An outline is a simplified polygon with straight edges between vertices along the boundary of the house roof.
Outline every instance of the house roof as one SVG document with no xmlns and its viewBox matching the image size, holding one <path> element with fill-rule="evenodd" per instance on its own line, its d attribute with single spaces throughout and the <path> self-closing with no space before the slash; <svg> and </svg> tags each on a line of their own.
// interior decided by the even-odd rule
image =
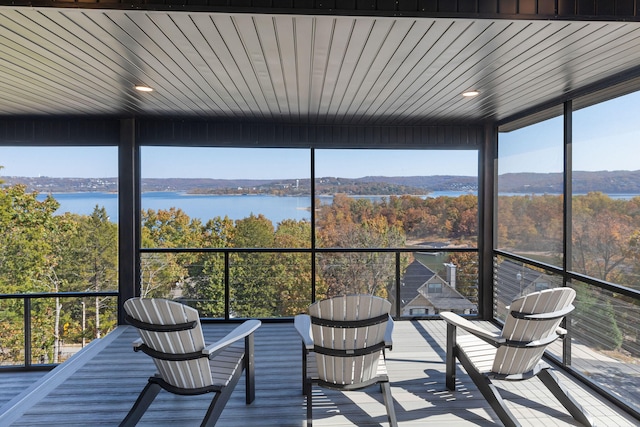
<svg viewBox="0 0 640 427">
<path fill-rule="evenodd" d="M 472 310 L 478 308 L 472 303 L 444 281 L 441 292 L 433 293 L 428 293 L 428 282 L 437 274 L 416 259 L 407 267 L 402 280 L 401 294 L 402 304 L 404 306 L 411 304 L 417 301 L 422 301 L 434 307 L 439 310 Z"/>
<path fill-rule="evenodd" d="M 322 125 L 343 124 L 373 126 L 499 121 L 552 105 L 570 97 L 607 87 L 597 98 L 610 97 L 614 91 L 627 92 L 640 88 L 640 28 L 635 15 L 616 11 L 607 16 L 577 15 L 576 11 L 499 12 L 498 1 L 489 11 L 464 9 L 469 2 L 443 2 L 457 7 L 437 11 L 375 0 L 371 10 L 313 6 L 313 2 L 291 2 L 291 8 L 255 7 L 276 2 L 222 2 L 230 6 L 250 3 L 253 7 L 214 7 L 221 2 L 198 2 L 197 6 L 184 3 L 143 1 L 132 4 L 114 1 L 0 1 L 0 74 L 0 116 L 50 117 L 54 116 L 177 117 Z M 464 98 L 461 93 L 472 89 L 481 92 L 476 98 Z M 133 89 L 141 83 L 155 90 L 144 94 Z M 584 99 L 583 103 L 595 103 L 594 97 Z M 608 86 L 618 82 L 626 82 L 614 88 Z M 293 9 L 300 3 L 307 9 Z"/>
<path fill-rule="evenodd" d="M 415 298 L 419 293 L 419 289 L 436 274 L 430 269 L 416 259 L 406 268 L 406 269 L 401 282 L 400 297 L 403 306 Z"/>
</svg>

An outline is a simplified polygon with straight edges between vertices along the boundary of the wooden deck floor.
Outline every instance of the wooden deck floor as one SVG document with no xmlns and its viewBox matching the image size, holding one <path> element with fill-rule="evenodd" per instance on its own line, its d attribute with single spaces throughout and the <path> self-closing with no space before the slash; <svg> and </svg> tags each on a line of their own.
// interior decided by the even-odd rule
<svg viewBox="0 0 640 427">
<path fill-rule="evenodd" d="M 147 356 L 131 351 L 131 344 L 137 333 L 132 327 L 122 327 L 87 348 L 80 354 L 43 377 L 39 387 L 32 386 L 0 408 L 0 426 L 116 426 L 126 414 L 155 368 Z M 387 356 L 389 373 L 400 426 L 484 426 L 501 425 L 494 414 L 466 374 L 460 372 L 456 393 L 447 393 L 444 384 L 445 325 L 440 321 L 396 321 L 394 348 Z M 248 406 L 244 404 L 244 380 L 239 383 L 217 425 L 226 427 L 247 426 L 304 426 L 305 401 L 301 392 L 301 369 L 300 342 L 291 324 L 263 324 L 256 334 L 255 350 L 256 380 L 256 401 Z M 344 393 L 314 388 L 314 426 L 387 426 L 386 415 L 379 388 L 373 387 L 365 391 Z M 538 380 L 500 385 L 506 398 L 524 426 L 561 426 L 576 425 L 571 417 Z M 162 391 L 138 425 L 145 426 L 198 426 L 208 404 L 208 397 L 179 397 Z M 559 375 L 574 395 L 593 415 L 599 426 L 637 426 L 638 422 L 565 376 Z M 205 334 L 211 341 L 231 330 L 231 325 L 204 325 Z"/>
</svg>

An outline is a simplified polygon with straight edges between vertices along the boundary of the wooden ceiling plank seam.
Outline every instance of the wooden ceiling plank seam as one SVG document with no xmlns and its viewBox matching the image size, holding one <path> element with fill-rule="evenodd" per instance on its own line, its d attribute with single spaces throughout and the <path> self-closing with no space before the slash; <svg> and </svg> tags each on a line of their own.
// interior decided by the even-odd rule
<svg viewBox="0 0 640 427">
<path fill-rule="evenodd" d="M 545 37 L 543 31 L 553 24 L 546 22 L 541 23 L 535 22 L 528 22 L 526 27 L 509 41 L 509 44 L 504 46 L 497 60 L 491 66 L 494 68 L 488 73 L 476 81 L 475 88 L 480 91 L 485 106 L 493 102 L 493 98 L 494 88 L 501 84 L 505 79 L 509 79 L 509 73 L 517 66 L 519 61 L 526 55 L 522 52 L 532 52 L 544 50 L 544 45 Z M 489 115 L 482 113 L 482 108 L 477 108 L 478 113 L 478 117 L 489 118 Z M 489 98 L 490 102 L 486 102 Z"/>
<path fill-rule="evenodd" d="M 434 70 L 426 81 L 417 81 L 419 88 L 411 93 L 409 97 L 399 109 L 399 123 L 404 124 L 413 117 L 412 112 L 426 98 L 432 93 L 433 87 L 442 86 L 442 81 L 449 81 L 451 78 L 450 73 L 454 72 L 460 63 L 465 63 L 460 59 L 470 50 L 469 45 L 492 26 L 494 22 L 486 22 L 481 25 L 477 23 L 464 21 L 464 30 L 455 32 L 452 37 L 446 38 L 442 37 L 437 41 L 450 40 L 450 44 L 444 46 L 439 49 L 440 54 L 433 61 L 432 66 Z M 446 32 L 451 32 L 453 27 L 449 27 Z"/>
<path fill-rule="evenodd" d="M 189 14 L 188 19 L 193 27 L 193 31 L 189 32 L 191 37 L 197 38 L 197 41 L 190 41 L 202 62 L 196 67 L 207 84 L 216 94 L 220 100 L 230 112 L 230 116 L 237 117 L 242 116 L 244 110 L 238 101 L 239 96 L 233 94 L 232 90 L 235 86 L 227 71 L 222 65 L 219 58 L 207 39 L 201 27 L 196 21 L 194 14 Z M 208 18 L 209 25 L 214 26 L 213 22 Z M 224 70 L 222 73 L 215 70 Z M 214 79 L 213 83 L 208 79 Z"/>
<path fill-rule="evenodd" d="M 522 54 L 515 56 L 509 63 L 504 64 L 500 67 L 501 73 L 491 81 L 495 83 L 491 87 L 498 91 L 514 90 L 513 96 L 520 98 L 521 88 L 532 78 L 528 70 L 536 69 L 537 65 L 546 58 L 551 58 L 560 48 L 554 43 L 547 38 L 543 42 L 533 46 L 524 45 L 528 47 Z M 548 29 L 560 39 L 564 39 L 575 36 L 575 30 L 585 30 L 584 26 L 577 29 L 572 27 L 569 22 L 557 30 L 555 27 Z M 507 108 L 502 105 L 504 105 L 503 95 L 498 95 L 492 92 L 487 96 L 492 99 L 483 100 L 485 108 Z M 546 73 L 541 72 L 542 76 Z"/>
<path fill-rule="evenodd" d="M 130 100 L 135 94 L 134 85 L 142 83 L 139 75 L 144 72 L 136 66 L 138 64 L 132 64 L 139 72 L 135 73 L 130 69 L 123 66 L 123 62 L 130 63 L 113 45 L 113 43 L 105 43 L 106 39 L 112 42 L 115 40 L 84 11 L 78 10 L 73 10 L 64 14 L 68 20 L 67 25 L 73 25 L 80 31 L 72 33 L 78 38 L 82 39 L 79 35 L 81 31 L 87 38 L 82 40 L 96 51 L 96 55 L 104 56 L 104 62 L 110 62 L 112 65 L 108 68 L 112 71 L 113 75 L 108 77 L 112 86 L 119 89 L 111 102 L 117 102 L 118 97 L 123 98 L 119 101 L 127 105 L 127 111 L 132 112 L 142 112 L 139 108 L 139 102 Z M 157 105 L 162 105 L 158 100 L 156 96 L 151 97 L 147 97 L 146 104 Z M 103 47 L 99 50 L 96 45 L 88 41 L 93 39 Z M 144 82 L 148 84 L 153 83 L 149 81 Z M 116 59 L 121 58 L 120 62 Z M 122 49 L 122 45 L 118 44 Z"/>
<path fill-rule="evenodd" d="M 548 44 L 544 51 L 540 51 L 518 64 L 517 71 L 513 75 L 519 77 L 519 81 L 514 79 L 500 86 L 501 90 L 515 90 L 516 87 L 520 91 L 529 85 L 531 81 L 538 81 L 543 78 L 548 80 L 551 75 L 549 64 L 553 63 L 560 64 L 555 69 L 566 67 L 566 62 L 563 50 L 566 50 L 566 46 L 560 46 L 559 43 Z M 571 32 L 561 39 L 567 40 L 576 47 L 589 44 L 594 39 L 600 38 L 599 29 L 604 27 L 594 28 L 588 24 L 584 24 L 576 29 L 572 23 L 568 28 Z M 515 93 L 506 93 L 495 96 L 503 102 L 520 95 Z M 584 52 L 584 48 L 579 50 Z"/>
<path fill-rule="evenodd" d="M 158 44 L 164 44 L 167 40 L 153 39 L 147 34 L 144 27 L 149 27 L 148 17 L 147 13 L 126 12 L 120 15 L 104 14 L 105 21 L 99 24 L 104 27 L 110 26 L 114 41 L 119 42 L 123 50 L 122 57 L 125 62 L 134 65 L 144 75 L 141 79 L 144 84 L 151 86 L 154 90 L 153 97 L 160 101 L 164 98 L 172 100 L 170 105 L 174 105 L 173 111 L 199 110 L 198 105 L 185 94 L 186 86 L 182 81 L 176 79 L 171 70 L 165 65 L 172 61 Z M 164 69 L 164 75 L 160 71 Z"/>
<path fill-rule="evenodd" d="M 243 111 L 259 111 L 258 103 L 252 95 L 249 86 L 241 72 L 227 42 L 224 38 L 218 25 L 220 20 L 229 20 L 229 18 L 216 15 L 194 14 L 192 18 L 212 55 L 209 65 L 221 83 L 235 101 L 240 109 L 236 116 L 241 118 L 244 114 Z M 209 23 L 213 31 L 206 31 Z M 231 76 L 241 76 L 241 79 L 235 79 Z M 224 70 L 224 73 L 215 71 L 218 69 Z"/>
<path fill-rule="evenodd" d="M 167 18 L 167 14 L 149 13 L 142 18 L 134 21 L 131 30 L 141 34 L 145 50 L 155 56 L 169 74 L 165 81 L 180 91 L 186 104 L 190 103 L 195 110 L 204 114 L 208 111 L 206 99 L 202 96 L 203 90 L 197 82 L 193 73 L 186 72 L 185 68 L 190 65 L 188 60 L 176 46 L 174 39 L 180 37 L 182 33 L 176 28 L 175 24 L 167 22 L 168 27 L 162 28 L 157 21 Z M 220 105 L 213 105 L 214 109 L 220 111 Z M 126 14 L 131 19 L 132 14 Z"/>
<path fill-rule="evenodd" d="M 242 47 L 249 61 L 250 66 L 249 69 L 257 85 L 254 89 L 258 89 L 264 100 L 264 113 L 271 119 L 280 115 L 280 109 L 272 82 L 264 51 L 260 43 L 260 40 L 254 17 L 249 15 L 233 15 L 232 20 L 237 30 Z"/>
<path fill-rule="evenodd" d="M 461 43 L 460 40 L 466 32 L 470 31 L 470 23 L 466 21 L 436 21 L 434 25 L 430 30 L 435 32 L 433 39 L 430 46 L 425 46 L 426 50 L 423 55 L 402 83 L 398 87 L 398 92 L 394 100 L 384 108 L 378 109 L 380 116 L 385 117 L 399 117 L 412 101 L 414 97 L 418 96 L 431 81 L 438 72 L 440 67 L 439 62 L 446 62 L 446 58 L 441 60 L 441 57 L 446 56 L 446 51 L 454 44 Z"/>
<path fill-rule="evenodd" d="M 295 52 L 294 50 L 295 64 L 295 72 L 297 77 L 296 88 L 298 100 L 299 111 L 297 119 L 301 121 L 308 118 L 309 113 L 311 106 L 311 90 L 313 53 L 313 41 L 315 37 L 316 18 L 312 17 L 295 17 L 293 20 Z"/>
<path fill-rule="evenodd" d="M 257 110 L 254 110 L 254 114 L 258 114 L 260 118 L 264 119 L 271 116 L 270 107 L 266 98 L 254 69 L 253 60 L 250 56 L 250 52 L 247 49 L 244 42 L 242 33 L 235 16 L 221 17 L 216 17 L 216 19 L 220 33 L 224 39 L 239 72 L 247 86 L 257 106 Z"/>
<path fill-rule="evenodd" d="M 268 78 L 275 102 L 278 108 L 278 116 L 285 116 L 289 117 L 291 113 L 291 108 L 289 104 L 289 99 L 287 91 L 287 87 L 284 76 L 282 57 L 283 53 L 279 42 L 276 22 L 277 18 L 276 16 L 263 15 L 253 16 L 253 21 L 257 38 L 258 44 L 262 52 L 265 66 L 268 71 Z M 263 20 L 264 23 L 258 22 Z"/>
<path fill-rule="evenodd" d="M 34 40 L 28 39 L 25 34 L 19 33 L 18 29 L 23 26 L 18 22 L 11 19 L 4 15 L 9 20 L 4 20 L 0 27 L 7 29 L 8 33 L 0 31 L 1 35 L 2 44 L 15 53 L 14 58 L 21 60 L 21 54 L 24 55 L 24 52 L 33 52 L 26 57 L 34 68 L 30 70 L 35 76 L 43 81 L 55 76 L 60 86 L 65 88 L 80 97 L 85 97 L 90 101 L 90 97 L 83 94 L 77 90 L 78 80 L 73 80 L 67 77 L 71 73 L 72 69 L 70 65 L 66 65 L 53 61 L 56 56 L 54 51 L 50 49 L 54 46 L 42 36 L 36 33 L 31 29 L 24 28 L 28 35 L 34 35 L 36 39 L 49 45 L 49 49 L 40 45 Z M 85 85 L 82 87 L 86 90 L 90 89 L 92 85 Z M 9 21 L 15 25 L 7 25 Z M 17 62 L 15 66 L 21 66 Z M 9 41 L 12 45 L 7 45 Z M 37 74 L 35 70 L 39 71 Z"/>
<path fill-rule="evenodd" d="M 604 26 L 599 26 L 595 29 L 589 28 L 589 34 L 581 34 L 581 31 L 575 31 L 572 35 L 582 55 L 574 56 L 573 62 L 561 62 L 569 56 L 564 54 L 564 50 L 568 49 L 568 46 L 560 47 L 554 52 L 547 53 L 545 59 L 545 63 L 550 62 L 550 58 L 557 58 L 559 62 L 555 69 L 555 73 L 552 73 L 548 66 L 546 71 L 542 72 L 538 72 L 541 66 L 536 65 L 536 58 L 532 58 L 533 63 L 520 71 L 522 84 L 517 85 L 517 93 L 510 92 L 516 83 L 512 82 L 508 85 L 501 85 L 496 96 L 502 103 L 507 103 L 517 99 L 521 96 L 533 95 L 541 100 L 540 89 L 534 87 L 533 85 L 542 81 L 546 84 L 541 88 L 549 87 L 554 80 L 554 75 L 559 73 L 565 75 L 567 69 L 573 68 L 579 62 L 587 61 L 591 54 L 592 49 L 591 44 L 604 39 L 614 40 L 619 44 L 620 38 L 617 34 L 611 38 L 604 35 L 600 34 L 600 30 L 606 31 Z M 572 88 L 563 87 L 561 92 L 554 95 L 558 96 Z M 527 71 L 533 69 L 534 73 L 528 75 Z M 578 30 L 588 30 L 583 27 Z M 543 61 L 540 57 L 537 61 Z M 567 77 L 559 77 L 564 80 Z M 566 86 L 563 82 L 562 86 Z"/>
<path fill-rule="evenodd" d="M 52 105 L 55 105 L 57 98 L 47 97 L 43 100 L 42 94 L 38 88 L 34 89 L 29 88 L 22 80 L 13 78 L 2 70 L 0 72 L 3 76 L 0 86 L 0 90 L 4 102 L 9 102 L 12 104 L 19 105 L 23 108 L 29 104 L 28 108 L 39 114 L 47 114 Z M 58 103 L 59 108 L 70 111 L 76 108 L 67 107 L 68 103 Z"/>
<path fill-rule="evenodd" d="M 436 22 L 432 20 L 415 20 L 409 31 L 390 60 L 390 64 L 394 64 L 394 67 L 388 67 L 385 72 L 389 75 L 381 79 L 385 83 L 375 89 L 375 102 L 365 111 L 366 121 L 370 123 L 375 117 L 379 117 L 378 113 L 380 109 L 392 102 L 392 96 L 399 91 L 399 88 L 403 81 L 411 79 L 411 75 L 415 70 L 420 60 L 429 50 L 432 45 L 428 38 L 431 31 Z M 427 24 L 426 28 L 421 24 Z"/>
<path fill-rule="evenodd" d="M 223 117 L 230 118 L 235 116 L 232 97 L 226 95 L 226 101 L 219 91 L 222 86 L 218 84 L 217 89 L 213 84 L 213 80 L 205 76 L 211 68 L 206 62 L 202 53 L 192 38 L 197 38 L 200 34 L 199 30 L 195 27 L 191 18 L 191 14 L 167 15 L 168 20 L 161 16 L 159 20 L 155 19 L 155 23 L 162 32 L 166 34 L 166 38 L 171 41 L 176 52 L 171 54 L 172 58 L 177 58 L 182 55 L 183 60 L 176 61 L 176 72 L 181 71 L 193 84 L 192 91 L 197 93 L 197 102 L 205 116 L 211 111 L 218 110 Z M 180 74 L 175 76 L 180 79 Z M 231 106 L 228 101 L 232 102 Z"/>
<path fill-rule="evenodd" d="M 141 30 L 134 21 L 125 13 L 116 14 L 105 12 L 88 16 L 103 33 L 115 43 L 121 49 L 118 55 L 123 60 L 122 67 L 126 69 L 125 64 L 129 64 L 140 73 L 137 84 L 142 83 L 152 87 L 155 93 L 152 98 L 161 104 L 165 98 L 170 102 L 167 106 L 170 110 L 177 110 L 184 111 L 188 110 L 187 103 L 181 98 L 173 94 L 169 88 L 174 87 L 166 79 L 159 76 L 158 71 L 164 68 L 162 62 L 150 52 L 141 43 L 122 27 L 126 20 Z M 146 55 L 140 55 L 144 51 Z"/>
<path fill-rule="evenodd" d="M 447 116 L 451 110 L 453 115 L 460 105 L 475 101 L 461 96 L 464 91 L 474 89 L 484 91 L 481 82 L 484 76 L 491 75 L 503 56 L 514 50 L 521 42 L 531 35 L 531 23 L 520 22 L 510 22 L 483 45 L 471 58 L 477 58 L 474 63 L 467 64 L 467 69 L 455 77 L 456 87 L 449 85 L 448 89 L 438 90 L 436 85 L 436 94 L 430 100 L 433 109 L 437 109 L 442 115 Z M 422 116 L 427 108 L 419 108 L 413 114 Z"/>
<path fill-rule="evenodd" d="M 382 19 L 376 19 L 365 44 L 362 50 L 363 54 L 358 62 L 358 66 L 354 75 L 355 80 L 358 82 L 357 89 L 354 93 L 345 111 L 345 115 L 353 120 L 359 116 L 360 108 L 365 98 L 370 91 L 371 87 L 379 76 L 384 64 L 389 60 L 379 59 L 382 55 L 385 44 L 393 30 L 396 20 Z M 393 52 L 387 52 L 385 56 L 390 57 Z"/>
<path fill-rule="evenodd" d="M 10 74 L 15 77 L 16 84 L 7 89 L 6 93 L 18 91 L 22 88 L 31 87 L 35 93 L 46 98 L 51 96 L 53 106 L 57 106 L 62 102 L 73 102 L 77 105 L 81 106 L 94 105 L 97 111 L 103 111 L 107 113 L 108 109 L 104 108 L 92 98 L 88 96 L 78 96 L 76 91 L 70 92 L 68 89 L 71 82 L 65 79 L 66 76 L 61 76 L 54 80 L 43 80 L 43 74 L 37 73 L 34 69 L 39 70 L 40 62 L 37 62 L 28 68 L 22 58 L 14 56 L 15 51 L 11 48 L 0 42 L 0 50 L 4 69 L 3 76 L 6 80 Z M 30 76 L 31 78 L 25 81 L 25 76 Z M 61 97 L 64 101 L 56 100 Z M 2 49 L 3 46 L 11 50 Z M 9 60 L 14 58 L 14 62 Z M 58 81 L 62 78 L 62 82 Z M 54 96 L 50 94 L 58 94 Z"/>
<path fill-rule="evenodd" d="M 186 84 L 195 96 L 194 102 L 198 105 L 204 113 L 210 110 L 212 105 L 226 117 L 231 117 L 232 113 L 229 107 L 218 94 L 211 84 L 202 74 L 202 68 L 210 69 L 205 62 L 190 38 L 186 36 L 187 32 L 194 35 L 198 34 L 187 14 L 176 15 L 160 14 L 155 14 L 148 16 L 159 31 L 147 33 L 151 38 L 155 38 L 154 34 L 162 34 L 168 43 L 163 49 L 172 59 L 175 65 L 172 69 L 174 77 L 184 82 L 190 81 L 194 85 Z"/>
<path fill-rule="evenodd" d="M 278 48 L 280 67 L 284 84 L 284 88 L 287 101 L 287 108 L 289 117 L 299 116 L 300 110 L 298 88 L 299 87 L 295 54 L 296 50 L 295 41 L 294 18 L 290 16 L 280 16 L 274 18 L 275 35 Z M 292 55 L 286 53 L 294 53 Z"/>
<path fill-rule="evenodd" d="M 30 18 L 40 25 L 49 29 L 59 41 L 53 43 L 60 44 L 64 42 L 68 43 L 77 52 L 73 53 L 70 49 L 66 49 L 70 55 L 86 64 L 86 68 L 83 71 L 91 70 L 90 75 L 93 87 L 100 87 L 102 93 L 112 93 L 112 96 L 117 96 L 120 92 L 114 88 L 116 81 L 113 76 L 116 72 L 114 66 L 118 65 L 103 51 L 108 50 L 107 44 L 102 40 L 95 38 L 82 26 L 77 24 L 76 20 L 72 19 L 68 13 L 63 14 L 58 12 L 54 15 L 51 13 L 46 13 L 35 14 Z M 39 22 L 37 18 L 46 19 L 46 22 Z M 52 29 L 54 25 L 58 30 L 54 33 Z M 97 45 L 101 45 L 102 49 L 98 49 Z M 112 75 L 105 71 L 110 70 Z"/>
<path fill-rule="evenodd" d="M 335 20 L 334 16 L 328 19 L 324 17 L 319 17 L 314 19 L 314 29 L 312 43 L 309 83 L 310 83 L 309 100 L 309 110 L 307 114 L 310 117 L 312 124 L 317 124 L 318 114 L 324 88 L 324 82 L 326 75 L 331 47 L 331 42 L 334 32 Z"/>
<path fill-rule="evenodd" d="M 388 84 L 388 80 L 397 70 L 397 66 L 393 66 L 393 58 L 398 54 L 402 55 L 401 45 L 406 39 L 411 30 L 416 24 L 416 20 L 396 19 L 393 23 L 381 44 L 376 56 L 368 73 L 370 79 L 365 78 L 364 83 L 370 87 L 361 92 L 361 98 L 357 110 L 358 112 L 356 116 L 361 118 L 366 116 L 366 113 L 374 103 L 383 87 Z"/>
<path fill-rule="evenodd" d="M 362 58 L 363 47 L 372 32 L 376 20 L 370 19 L 368 20 L 358 19 L 351 20 L 349 37 L 346 41 L 346 47 L 344 50 L 344 56 L 340 64 L 338 75 L 327 111 L 331 111 L 334 117 L 340 116 L 343 112 L 346 98 L 350 93 L 349 88 L 353 85 L 355 73 Z"/>
<path fill-rule="evenodd" d="M 398 71 L 383 89 L 380 94 L 384 99 L 376 109 L 370 112 L 368 122 L 385 123 L 390 120 L 396 120 L 394 112 L 388 113 L 392 107 L 396 109 L 405 104 L 412 95 L 408 90 L 420 81 L 427 82 L 437 71 L 430 71 L 432 62 L 438 54 L 433 54 L 434 48 L 441 49 L 439 41 L 451 24 L 436 20 L 421 20 L 417 23 L 430 23 L 408 56 L 402 60 Z"/>
<path fill-rule="evenodd" d="M 595 63 L 590 64 L 588 73 L 578 73 L 581 77 L 574 82 L 573 86 L 578 87 L 594 84 L 605 79 L 613 76 L 631 67 L 640 66 L 640 43 L 636 43 L 634 46 L 627 49 L 619 54 L 618 60 L 596 61 L 603 64 L 605 69 L 601 71 L 594 69 Z M 556 73 L 555 77 L 548 84 L 546 90 L 541 92 L 532 87 L 531 91 L 523 93 L 524 97 L 529 93 L 536 91 L 541 103 L 551 101 L 557 98 L 560 94 L 570 92 L 566 88 L 566 77 Z M 628 52 L 627 56 L 623 52 Z"/>
<path fill-rule="evenodd" d="M 56 71 L 66 76 L 72 71 L 72 63 L 70 57 L 60 54 L 65 51 L 48 37 L 44 37 L 46 32 L 51 38 L 56 36 L 53 32 L 46 27 L 41 25 L 32 19 L 25 17 L 18 12 L 14 16 L 10 17 L 4 14 L 5 18 L 0 26 L 9 31 L 9 34 L 5 33 L 3 37 L 4 40 L 10 40 L 15 46 L 11 48 L 16 52 L 30 51 L 39 58 L 40 68 L 44 72 L 43 77 L 50 74 L 57 74 Z M 88 72 L 83 72 L 85 78 L 90 76 Z M 49 70 L 45 72 L 44 67 L 50 68 L 55 71 Z M 88 84 L 83 87 L 89 89 L 92 85 Z M 26 34 L 18 32 L 22 28 Z M 80 82 L 76 80 L 76 85 Z M 32 38 L 27 37 L 28 34 Z"/>
<path fill-rule="evenodd" d="M 49 11 L 46 14 L 41 11 L 41 13 L 32 14 L 29 19 L 33 22 L 37 24 L 42 28 L 46 28 L 50 33 L 51 37 L 49 40 L 57 46 L 62 46 L 65 42 L 77 51 L 73 53 L 70 48 L 63 49 L 71 58 L 75 58 L 85 64 L 85 67 L 81 67 L 86 79 L 91 82 L 91 87 L 100 87 L 100 94 L 104 94 L 106 98 L 111 98 L 117 94 L 113 87 L 104 81 L 105 78 L 109 79 L 109 74 L 104 72 L 102 67 L 109 68 L 109 66 L 95 55 L 89 53 L 89 50 L 96 52 L 100 51 L 70 30 L 70 27 L 77 28 L 69 18 L 67 14 L 63 14 L 58 12 L 54 14 Z M 62 33 L 54 32 L 53 27 L 55 27 Z M 84 48 L 78 45 L 84 44 Z M 99 76 L 104 76 L 104 78 L 99 78 Z M 104 44 L 100 41 L 96 41 L 102 44 Z"/>
<path fill-rule="evenodd" d="M 515 27 L 521 28 L 524 23 L 500 22 L 495 22 L 477 35 L 465 48 L 459 51 L 460 58 L 449 63 L 447 68 L 441 70 L 448 78 L 441 79 L 424 94 L 424 101 L 420 104 L 414 105 L 412 111 L 406 116 L 418 117 L 424 115 L 424 111 L 428 109 L 436 110 L 443 105 L 450 105 L 461 100 L 461 93 L 468 89 L 469 82 L 474 80 L 480 70 L 486 68 L 480 65 L 483 61 L 490 63 L 497 50 L 511 37 L 510 28 Z"/>
<path fill-rule="evenodd" d="M 323 85 L 322 97 L 319 102 L 319 116 L 325 118 L 325 123 L 327 118 L 337 116 L 336 105 L 335 101 L 336 96 L 342 99 L 346 93 L 335 92 L 341 87 L 347 90 L 348 84 L 338 85 L 341 80 L 349 81 L 354 68 L 355 63 L 348 58 L 348 54 L 354 35 L 355 23 L 355 19 L 337 17 L 334 23 L 334 30 L 332 34 L 331 44 L 327 67 L 327 71 Z M 347 77 L 343 79 L 345 73 Z"/>
</svg>

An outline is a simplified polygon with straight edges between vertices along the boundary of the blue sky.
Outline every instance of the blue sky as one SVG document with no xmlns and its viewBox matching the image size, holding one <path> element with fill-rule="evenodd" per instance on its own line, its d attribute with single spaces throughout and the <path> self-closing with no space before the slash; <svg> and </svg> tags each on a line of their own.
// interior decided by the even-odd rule
<svg viewBox="0 0 640 427">
<path fill-rule="evenodd" d="M 305 149 L 251 149 L 142 147 L 142 177 L 155 178 L 181 177 L 186 178 L 219 178 L 223 179 L 246 178 L 262 179 L 301 178 L 310 176 L 309 163 L 310 151 Z M 353 178 L 371 175 L 396 176 L 427 175 L 460 175 L 475 176 L 477 172 L 477 152 L 473 150 L 464 151 L 374 150 L 316 150 L 316 175 Z M 0 165 L 5 166 L 0 172 L 0 176 L 100 177 L 113 177 L 117 175 L 117 153 L 114 147 L 73 148 L 26 147 L 22 148 L 0 147 Z"/>
<path fill-rule="evenodd" d="M 309 176 L 309 149 L 253 149 L 142 147 L 142 177 L 155 178 L 219 178 L 223 179 L 246 178 L 262 179 L 301 178 Z M 640 170 L 640 130 L 638 122 L 640 106 L 640 91 L 601 104 L 574 112 L 573 157 L 574 170 L 592 171 L 603 170 Z M 456 175 L 477 176 L 477 152 L 473 150 L 466 151 L 430 150 L 316 150 L 316 176 L 329 176 L 354 178 L 371 175 L 393 176 Z M 103 177 L 117 177 L 117 152 L 115 147 L 0 147 L 0 176 Z M 555 118 L 529 127 L 500 135 L 499 173 L 518 172 L 561 172 L 563 163 L 562 132 L 562 118 Z"/>
</svg>

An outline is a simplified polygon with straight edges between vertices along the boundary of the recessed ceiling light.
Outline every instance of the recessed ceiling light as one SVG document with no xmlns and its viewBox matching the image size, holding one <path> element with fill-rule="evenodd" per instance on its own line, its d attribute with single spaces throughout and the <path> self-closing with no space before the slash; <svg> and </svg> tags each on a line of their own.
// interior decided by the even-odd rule
<svg viewBox="0 0 640 427">
<path fill-rule="evenodd" d="M 475 90 L 470 90 L 463 93 L 462 92 L 462 96 L 467 97 L 474 97 L 478 95 L 479 95 L 479 91 Z"/>
<path fill-rule="evenodd" d="M 153 88 L 149 87 L 150 86 L 141 85 L 138 85 L 134 86 L 135 89 L 142 92 L 149 92 L 153 91 Z"/>
</svg>

